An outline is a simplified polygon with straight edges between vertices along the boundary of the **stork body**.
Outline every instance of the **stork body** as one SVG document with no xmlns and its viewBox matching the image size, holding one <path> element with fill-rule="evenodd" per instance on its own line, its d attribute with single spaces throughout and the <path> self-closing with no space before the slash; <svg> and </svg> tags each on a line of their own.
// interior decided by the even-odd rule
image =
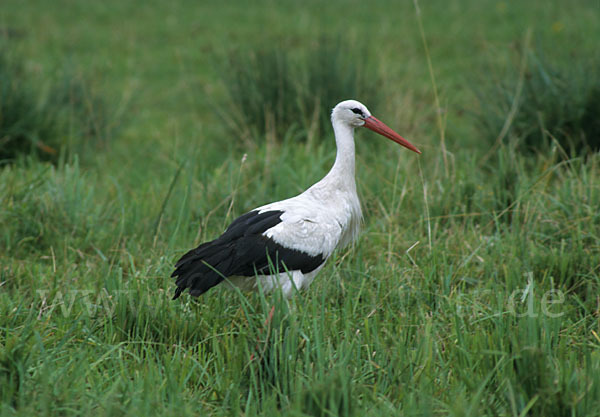
<svg viewBox="0 0 600 417">
<path fill-rule="evenodd" d="M 237 218 L 219 238 L 203 244 L 185 254 L 176 264 L 172 277 L 177 277 L 174 300 L 188 287 L 192 296 L 198 296 L 226 279 L 228 283 L 246 290 L 256 289 L 259 285 L 267 291 L 280 287 L 285 296 L 290 296 L 295 289 L 307 288 L 335 249 L 345 247 L 357 238 L 362 216 L 355 180 L 355 157 L 354 128 L 363 126 L 383 135 L 416 152 L 420 153 L 415 147 L 370 114 L 365 106 L 354 100 L 340 102 L 333 110 L 331 117 L 336 139 L 337 151 L 335 163 L 327 175 L 300 195 L 259 207 Z"/>
</svg>

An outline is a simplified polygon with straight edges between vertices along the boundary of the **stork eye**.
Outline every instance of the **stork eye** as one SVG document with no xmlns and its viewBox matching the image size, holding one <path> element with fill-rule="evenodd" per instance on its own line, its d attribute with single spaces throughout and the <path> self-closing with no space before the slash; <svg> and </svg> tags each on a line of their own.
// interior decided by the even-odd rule
<svg viewBox="0 0 600 417">
<path fill-rule="evenodd" d="M 350 110 L 352 111 L 352 112 L 356 114 L 360 115 L 364 117 L 364 114 L 362 110 L 358 108 L 354 108 Z"/>
</svg>

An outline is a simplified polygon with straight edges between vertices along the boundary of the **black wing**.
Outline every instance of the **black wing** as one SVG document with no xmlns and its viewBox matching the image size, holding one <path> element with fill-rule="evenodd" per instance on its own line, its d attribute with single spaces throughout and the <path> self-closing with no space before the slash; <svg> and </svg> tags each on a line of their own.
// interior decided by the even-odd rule
<svg viewBox="0 0 600 417">
<path fill-rule="evenodd" d="M 177 299 L 185 289 L 189 287 L 191 296 L 198 296 L 223 281 L 224 277 L 237 276 L 251 276 L 269 274 L 271 265 L 277 270 L 281 271 L 290 270 L 300 270 L 305 273 L 309 272 L 315 269 L 325 261 L 324 257 L 319 255 L 313 256 L 301 251 L 285 247 L 264 236 L 264 232 L 282 222 L 281 217 L 283 211 L 273 210 L 264 212 L 252 211 L 241 216 L 232 222 L 226 230 L 219 238 L 201 245 L 185 254 L 176 264 L 172 277 L 177 277 L 176 282 L 177 287 L 173 299 Z"/>
</svg>

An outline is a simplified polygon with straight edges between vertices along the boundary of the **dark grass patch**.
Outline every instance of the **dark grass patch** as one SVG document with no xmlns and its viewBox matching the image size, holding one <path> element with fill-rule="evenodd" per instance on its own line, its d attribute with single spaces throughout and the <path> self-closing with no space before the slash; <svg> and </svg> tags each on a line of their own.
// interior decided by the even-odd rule
<svg viewBox="0 0 600 417">
<path fill-rule="evenodd" d="M 546 152 L 554 145 L 558 145 L 564 157 L 580 155 L 600 150 L 600 67 L 594 58 L 583 61 L 569 63 L 569 67 L 559 66 L 551 57 L 535 51 L 521 51 L 519 58 L 521 63 L 517 65 L 503 78 L 498 75 L 492 75 L 487 85 L 475 90 L 479 99 L 480 109 L 476 119 L 485 137 L 493 145 L 497 145 L 498 140 L 515 142 L 518 151 L 527 153 Z M 522 72 L 517 67 L 524 64 Z M 494 74 L 493 70 L 487 74 Z"/>
<path fill-rule="evenodd" d="M 105 144 L 117 126 L 116 121 L 110 112 L 106 100 L 99 95 L 91 82 L 71 67 L 66 67 L 53 79 L 40 80 L 28 73 L 18 59 L 7 52 L 6 48 L 0 47 L 0 161 L 11 161 L 23 155 L 31 155 L 43 160 L 58 162 L 61 152 L 80 153 L 90 144 L 95 150 Z"/>
<path fill-rule="evenodd" d="M 56 117 L 64 130 L 72 140 L 67 144 L 76 152 L 85 151 L 84 146 L 92 146 L 92 148 L 100 148 L 105 146 L 119 127 L 120 121 L 112 112 L 105 98 L 98 93 L 98 87 L 92 79 L 84 76 L 72 66 L 65 66 L 58 74 L 47 97 L 47 102 L 50 107 L 56 109 Z"/>
<path fill-rule="evenodd" d="M 335 39 L 322 37 L 299 51 L 279 43 L 274 46 L 231 52 L 225 60 L 220 72 L 228 97 L 228 104 L 221 110 L 223 114 L 228 114 L 226 121 L 234 133 L 252 142 L 270 132 L 279 140 L 289 134 L 305 139 L 312 135 L 319 135 L 329 124 L 329 112 L 339 101 L 355 98 L 372 107 L 377 105 L 377 88 L 380 83 L 378 74 L 369 64 L 369 54 L 366 47 L 350 43 L 339 38 Z"/>
<path fill-rule="evenodd" d="M 340 366 L 330 371 L 323 379 L 313 378 L 317 382 L 313 384 L 307 384 L 298 401 L 300 410 L 308 415 L 321 417 L 332 416 L 350 416 L 357 415 L 357 397 L 351 374 L 345 369 Z"/>
<path fill-rule="evenodd" d="M 58 149 L 56 141 L 57 127 L 55 121 L 48 115 L 55 111 L 48 108 L 46 113 L 40 106 L 33 87 L 24 73 L 22 66 L 10 60 L 7 53 L 0 49 L 0 160 L 14 159 L 18 154 L 35 154 L 44 160 L 58 157 Z"/>
</svg>

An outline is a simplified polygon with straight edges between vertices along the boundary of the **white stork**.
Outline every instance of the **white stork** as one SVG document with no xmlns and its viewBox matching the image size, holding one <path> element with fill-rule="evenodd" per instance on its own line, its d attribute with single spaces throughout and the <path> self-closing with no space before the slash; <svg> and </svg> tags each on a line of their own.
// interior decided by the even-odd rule
<svg viewBox="0 0 600 417">
<path fill-rule="evenodd" d="M 345 247 L 357 238 L 362 215 L 355 180 L 355 155 L 354 128 L 365 127 L 388 138 L 417 153 L 422 153 L 414 146 L 372 115 L 364 105 L 354 99 L 340 102 L 332 111 L 331 118 L 336 140 L 337 152 L 334 165 L 325 177 L 302 193 L 294 197 L 259 207 L 235 219 L 220 237 L 205 243 L 186 253 L 176 264 L 172 277 L 176 277 L 176 289 L 173 299 L 178 298 L 185 289 L 189 287 L 191 296 L 198 296 L 225 280 L 230 284 L 248 290 L 257 288 L 259 283 L 266 292 L 280 287 L 285 296 L 289 297 L 295 288 L 300 289 L 308 287 L 335 249 Z"/>
</svg>

